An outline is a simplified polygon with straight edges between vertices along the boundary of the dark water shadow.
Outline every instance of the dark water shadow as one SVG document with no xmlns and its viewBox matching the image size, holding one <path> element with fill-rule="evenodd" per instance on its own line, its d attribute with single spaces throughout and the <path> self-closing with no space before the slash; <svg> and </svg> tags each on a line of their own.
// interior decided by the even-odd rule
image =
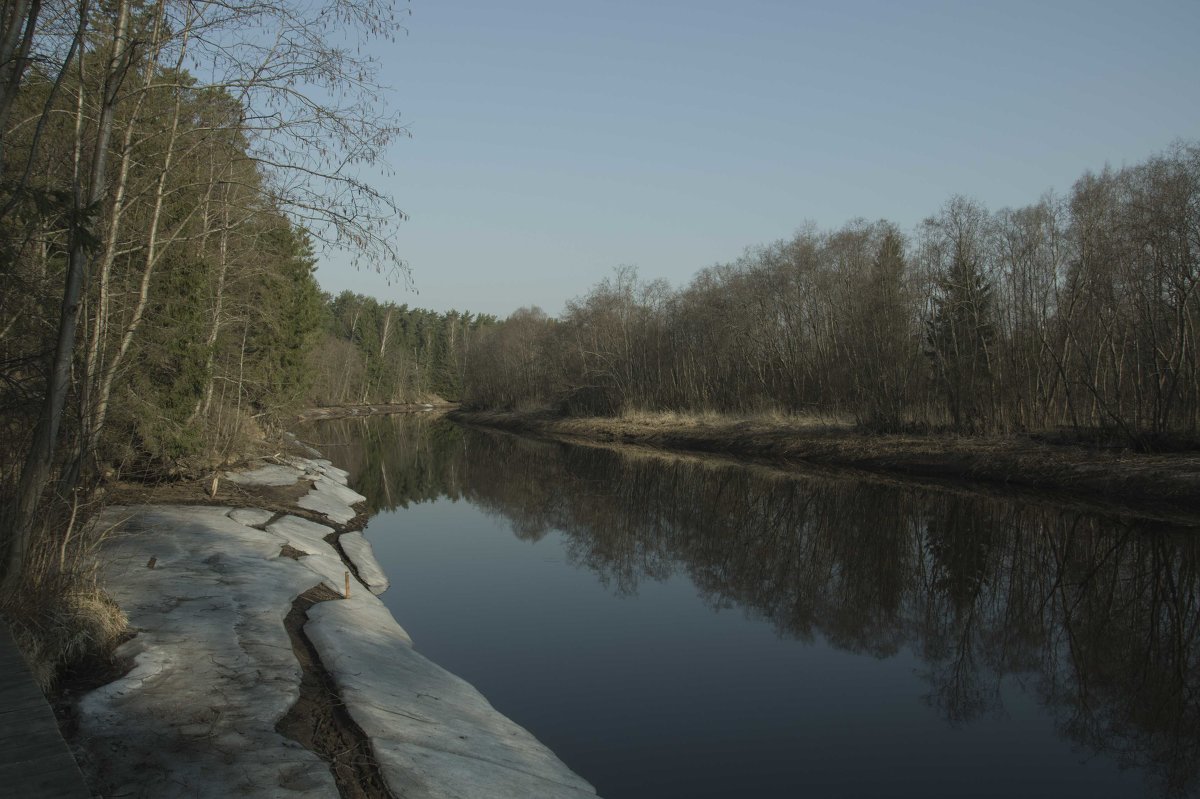
<svg viewBox="0 0 1200 799">
<path fill-rule="evenodd" d="M 375 513 L 441 497 L 462 498 L 508 520 L 515 535 L 531 540 L 562 530 L 572 562 L 591 571 L 614 592 L 634 595 L 642 582 L 685 573 L 713 608 L 736 608 L 769 622 L 780 635 L 804 641 L 819 635 L 840 649 L 884 659 L 909 648 L 921 657 L 928 702 L 953 726 L 1002 711 L 1001 681 L 1016 676 L 1053 716 L 1058 733 L 1082 747 L 1145 773 L 1153 793 L 1181 797 L 1197 793 L 1200 752 L 1200 531 L 1046 505 L 1024 505 L 1004 498 L 782 472 L 764 468 L 575 447 L 460 427 L 428 415 L 327 421 L 307 434 L 347 469 Z"/>
</svg>

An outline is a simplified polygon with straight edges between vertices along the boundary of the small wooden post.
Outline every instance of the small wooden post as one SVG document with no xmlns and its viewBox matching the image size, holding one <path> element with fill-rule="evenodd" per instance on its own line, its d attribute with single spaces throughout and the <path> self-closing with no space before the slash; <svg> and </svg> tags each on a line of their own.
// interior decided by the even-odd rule
<svg viewBox="0 0 1200 799">
<path fill-rule="evenodd" d="M 350 598 L 350 575 L 347 570 L 345 573 L 345 598 Z"/>
<path fill-rule="evenodd" d="M 217 493 L 219 481 L 219 473 L 213 475 L 211 483 L 210 490 L 210 498 L 215 498 Z"/>
<path fill-rule="evenodd" d="M 154 569 L 156 565 L 156 556 L 151 556 L 147 564 L 147 568 Z"/>
</svg>

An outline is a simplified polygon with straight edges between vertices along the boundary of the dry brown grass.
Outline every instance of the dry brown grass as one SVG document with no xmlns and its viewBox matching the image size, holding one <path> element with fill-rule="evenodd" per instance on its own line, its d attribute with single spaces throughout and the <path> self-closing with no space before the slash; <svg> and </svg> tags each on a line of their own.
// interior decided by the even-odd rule
<svg viewBox="0 0 1200 799">
<path fill-rule="evenodd" d="M 15 640 L 24 654 L 37 681 L 44 692 L 51 692 L 61 674 L 68 669 L 85 668 L 102 669 L 110 663 L 112 649 L 127 635 L 128 623 L 123 611 L 100 588 L 97 572 L 97 551 L 110 530 L 82 521 L 92 509 L 76 506 L 61 518 L 46 522 L 36 538 L 20 588 L 0 605 L 0 611 L 9 623 Z"/>
<path fill-rule="evenodd" d="M 648 428 L 669 429 L 704 428 L 719 428 L 734 423 L 758 425 L 799 430 L 810 430 L 814 428 L 824 428 L 848 430 L 853 428 L 854 423 L 852 418 L 842 415 L 812 411 L 808 412 L 790 412 L 779 409 L 765 409 L 733 418 L 729 415 L 714 411 L 679 412 L 630 409 L 613 418 L 624 424 Z M 586 420 L 593 423 L 607 421 L 602 417 L 590 417 Z"/>
<path fill-rule="evenodd" d="M 1131 506 L 1177 510 L 1190 514 L 1200 513 L 1200 458 L 1193 454 L 1152 455 L 1073 444 L 1051 444 L 1020 437 L 973 437 L 938 434 L 882 434 L 859 431 L 845 418 L 764 413 L 747 417 L 695 414 L 631 412 L 618 417 L 564 417 L 548 412 L 452 412 L 449 416 L 460 421 L 552 437 L 689 452 L 709 453 L 774 462 L 855 468 L 872 472 L 929 478 L 980 481 L 1117 500 Z"/>
<path fill-rule="evenodd" d="M 293 508 L 296 499 L 308 490 L 308 486 L 244 488 L 228 481 L 218 480 L 216 497 L 210 495 L 214 476 L 230 464 L 283 451 L 291 444 L 253 419 L 230 417 L 222 445 L 168 468 L 156 462 L 143 474 L 132 468 L 106 470 L 103 486 L 84 500 L 84 492 L 47 503 L 49 507 L 35 535 L 20 588 L 7 598 L 0 597 L 0 613 L 9 623 L 15 638 L 43 690 L 49 694 L 66 671 L 73 680 L 89 673 L 100 675 L 113 671 L 112 649 L 129 634 L 125 613 L 100 588 L 98 569 L 99 550 L 110 531 L 88 521 L 97 518 L 101 505 L 154 503 L 255 505 L 273 510 L 304 513 Z"/>
</svg>

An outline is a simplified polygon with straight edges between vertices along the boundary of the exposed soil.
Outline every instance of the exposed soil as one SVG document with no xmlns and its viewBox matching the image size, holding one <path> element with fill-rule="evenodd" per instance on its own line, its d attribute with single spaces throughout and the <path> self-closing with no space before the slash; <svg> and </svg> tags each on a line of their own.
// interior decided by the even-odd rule
<svg viewBox="0 0 1200 799">
<path fill-rule="evenodd" d="M 316 650 L 303 631 L 308 609 L 318 602 L 342 599 L 340 595 L 323 584 L 318 584 L 295 599 L 291 610 L 285 618 L 285 625 L 302 670 L 299 699 L 276 726 L 276 730 L 317 754 L 328 763 L 343 799 L 394 799 L 383 778 L 366 734 L 353 720 L 346 709 L 332 677 L 323 668 Z"/>
<path fill-rule="evenodd" d="M 284 544 L 280 550 L 280 556 L 290 558 L 294 560 L 298 560 L 306 555 L 300 550 L 293 547 L 289 544 Z"/>
<path fill-rule="evenodd" d="M 311 483 L 303 479 L 289 486 L 259 486 L 243 485 L 224 479 L 217 480 L 215 494 L 211 493 L 213 486 L 212 477 L 197 479 L 187 479 L 154 483 L 115 481 L 105 485 L 104 502 L 109 505 L 164 504 L 239 506 L 253 506 L 280 513 L 304 513 L 294 504 L 311 489 Z"/>
<path fill-rule="evenodd" d="M 1193 452 L 1150 455 L 1125 450 L 1077 444 L 1055 444 L 1024 437 L 986 438 L 939 435 L 876 434 L 860 432 L 848 426 L 729 418 L 693 418 L 648 414 L 632 418 L 566 417 L 545 412 L 454 411 L 447 416 L 455 421 L 586 444 L 646 447 L 659 450 L 715 454 L 781 465 L 812 465 L 847 468 L 888 475 L 950 481 L 968 481 L 1053 492 L 1099 506 L 1177 520 L 1200 514 L 1200 455 Z"/>
<path fill-rule="evenodd" d="M 229 480 L 218 480 L 216 494 L 211 494 L 212 482 L 210 478 L 181 480 L 150 484 L 114 481 L 105 485 L 103 500 L 106 505 L 140 505 L 161 504 L 259 508 L 275 513 L 277 518 L 284 515 L 297 516 L 335 529 L 338 534 L 362 528 L 370 516 L 362 511 L 346 524 L 337 524 L 320 513 L 299 507 L 296 503 L 312 489 L 312 482 L 303 478 L 289 486 L 266 486 L 242 485 Z"/>
</svg>

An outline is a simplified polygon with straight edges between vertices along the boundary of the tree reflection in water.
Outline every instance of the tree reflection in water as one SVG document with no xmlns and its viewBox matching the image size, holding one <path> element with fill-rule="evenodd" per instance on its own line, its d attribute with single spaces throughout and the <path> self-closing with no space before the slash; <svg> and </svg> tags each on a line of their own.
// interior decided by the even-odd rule
<svg viewBox="0 0 1200 799">
<path fill-rule="evenodd" d="M 929 701 L 954 725 L 1001 710 L 1001 679 L 1015 676 L 1055 714 L 1060 732 L 1094 751 L 1114 756 L 1122 765 L 1146 769 L 1168 796 L 1195 792 L 1200 758 L 1200 544 L 1199 531 L 962 491 L 944 491 L 702 460 L 578 447 L 455 426 L 428 414 L 321 422 L 307 436 L 347 468 L 374 513 L 444 496 L 469 502 L 508 519 L 516 536 L 537 540 L 552 529 L 564 532 L 571 559 L 619 593 L 636 593 L 640 581 L 684 572 L 713 607 L 738 607 L 773 624 L 780 634 L 806 641 L 820 634 L 836 647 L 883 659 L 909 647 L 925 662 Z"/>
</svg>

